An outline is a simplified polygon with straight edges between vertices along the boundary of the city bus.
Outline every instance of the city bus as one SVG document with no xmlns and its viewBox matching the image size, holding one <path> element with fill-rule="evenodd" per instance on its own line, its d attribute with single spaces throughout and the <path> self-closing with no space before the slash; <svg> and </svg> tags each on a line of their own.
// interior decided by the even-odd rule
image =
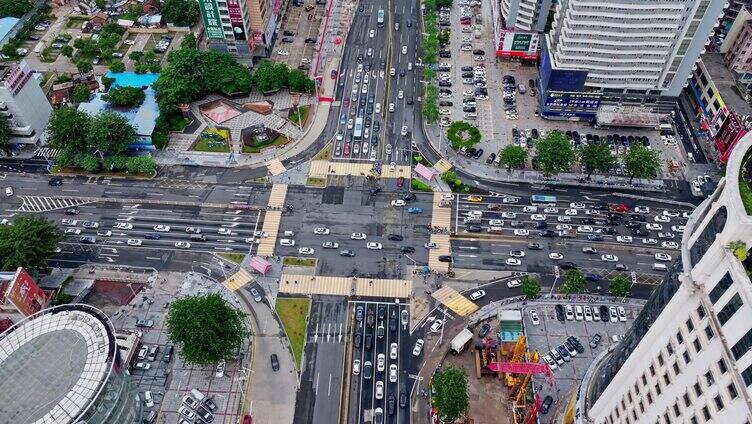
<svg viewBox="0 0 752 424">
<path fill-rule="evenodd" d="M 377 20 L 377 27 L 382 28 L 384 25 L 385 16 L 385 12 L 383 9 L 379 9 L 378 11 Z"/>
<path fill-rule="evenodd" d="M 556 196 L 545 195 L 541 195 L 537 194 L 536 195 L 532 195 L 530 199 L 532 205 L 533 204 L 554 204 L 558 201 L 557 200 Z"/>
<path fill-rule="evenodd" d="M 359 115 L 359 116 L 356 117 L 354 125 L 353 139 L 355 140 L 359 140 L 362 138 L 363 124 L 363 117 Z"/>
</svg>

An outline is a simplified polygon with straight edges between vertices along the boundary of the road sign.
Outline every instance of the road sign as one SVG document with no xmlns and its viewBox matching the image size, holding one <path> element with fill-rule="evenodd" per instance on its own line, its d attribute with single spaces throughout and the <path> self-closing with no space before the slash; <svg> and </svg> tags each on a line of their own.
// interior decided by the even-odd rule
<svg viewBox="0 0 752 424">
<path fill-rule="evenodd" d="M 560 270 L 558 266 L 554 266 L 554 273 L 556 278 L 559 278 L 560 276 Z"/>
</svg>

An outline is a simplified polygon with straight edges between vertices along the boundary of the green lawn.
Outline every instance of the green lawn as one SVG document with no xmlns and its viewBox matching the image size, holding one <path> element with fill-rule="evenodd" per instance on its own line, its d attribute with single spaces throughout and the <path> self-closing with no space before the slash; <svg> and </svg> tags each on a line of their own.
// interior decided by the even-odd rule
<svg viewBox="0 0 752 424">
<path fill-rule="evenodd" d="M 235 253 L 220 253 L 219 255 L 225 258 L 238 264 L 240 264 L 243 260 L 245 258 L 245 254 Z"/>
<path fill-rule="evenodd" d="M 228 153 L 230 152 L 229 140 L 229 132 L 225 130 L 210 129 L 205 131 L 205 133 L 201 135 L 198 141 L 193 145 L 192 150 L 196 151 Z M 204 136 L 207 133 L 215 134 L 219 136 L 218 138 L 208 137 Z"/>
<path fill-rule="evenodd" d="M 283 257 L 283 265 L 296 266 L 315 266 L 316 262 L 316 258 L 307 258 L 287 257 Z"/>
<path fill-rule="evenodd" d="M 306 185 L 314 186 L 319 187 L 324 187 L 326 184 L 326 180 L 325 178 L 313 177 L 308 177 L 306 183 Z"/>
<path fill-rule="evenodd" d="M 253 146 L 244 145 L 242 149 L 242 153 L 258 153 L 262 150 L 268 147 L 275 146 L 280 146 L 284 145 L 288 143 L 288 139 L 284 135 L 280 135 L 275 139 L 268 143 L 260 145 L 251 145 Z"/>
<path fill-rule="evenodd" d="M 285 329 L 294 355 L 296 366 L 300 369 L 306 332 L 307 321 L 306 321 L 310 304 L 309 298 L 277 298 L 275 309 Z"/>
<path fill-rule="evenodd" d="M 306 105 L 306 107 L 299 107 L 297 112 L 294 108 L 289 116 L 290 122 L 297 126 L 306 125 L 309 109 Z"/>
<path fill-rule="evenodd" d="M 328 161 L 330 158 L 330 154 L 331 146 L 330 144 L 326 144 L 322 150 L 312 159 L 315 160 L 324 160 Z"/>
<path fill-rule="evenodd" d="M 80 17 L 70 17 L 67 22 L 66 24 L 66 28 L 75 28 L 80 29 L 82 25 L 85 22 L 87 22 L 91 19 Z"/>
</svg>

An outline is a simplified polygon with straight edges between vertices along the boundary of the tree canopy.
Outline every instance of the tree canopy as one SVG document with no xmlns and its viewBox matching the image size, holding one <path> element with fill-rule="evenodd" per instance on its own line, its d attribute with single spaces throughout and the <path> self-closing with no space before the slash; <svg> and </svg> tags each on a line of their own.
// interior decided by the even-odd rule
<svg viewBox="0 0 752 424">
<path fill-rule="evenodd" d="M 229 305 L 222 297 L 216 294 L 211 294 L 204 296 L 191 296 L 176 300 L 171 305 L 166 321 L 169 339 L 180 346 L 181 354 L 187 363 L 202 365 L 214 364 L 220 360 L 230 358 L 241 345 L 246 333 L 243 321 L 243 314 Z"/>
<path fill-rule="evenodd" d="M 468 122 L 462 121 L 456 121 L 451 123 L 447 131 L 447 137 L 453 149 L 459 149 L 463 147 L 468 148 L 472 147 L 481 141 L 481 134 L 479 129 Z"/>
<path fill-rule="evenodd" d="M 540 294 L 541 288 L 540 282 L 532 278 L 528 277 L 524 277 L 521 281 L 522 286 L 521 288 L 522 292 L 526 297 L 530 298 L 534 298 Z"/>
<path fill-rule="evenodd" d="M 421 111 L 424 117 L 428 123 L 433 123 L 437 121 L 439 117 L 439 109 L 437 104 L 438 94 L 438 89 L 434 86 L 430 85 L 426 85 L 425 92 L 425 97 L 422 106 Z M 431 71 L 430 68 L 424 68 L 424 71 Z"/>
<path fill-rule="evenodd" d="M 626 278 L 621 276 L 617 276 L 609 280 L 609 289 L 614 296 L 621 297 L 625 297 L 630 293 L 631 289 L 631 282 Z"/>
<path fill-rule="evenodd" d="M 574 150 L 569 142 L 564 135 L 557 131 L 551 131 L 546 135 L 544 139 L 538 141 L 535 146 L 536 154 L 540 166 L 544 173 L 548 174 L 565 171 L 569 170 L 576 160 L 576 156 Z"/>
<path fill-rule="evenodd" d="M 436 372 L 431 381 L 435 394 L 432 398 L 441 417 L 447 422 L 453 422 L 461 417 L 467 409 L 469 404 L 468 383 L 468 378 L 464 369 L 458 368 L 451 365 L 446 365 L 441 372 Z"/>
<path fill-rule="evenodd" d="M 93 149 L 102 154 L 118 154 L 124 152 L 133 141 L 136 135 L 135 130 L 123 116 L 111 111 L 106 111 L 91 119 L 88 126 L 88 144 L 90 149 Z"/>
<path fill-rule="evenodd" d="M 612 169 L 616 163 L 616 159 L 614 155 L 612 155 L 607 145 L 603 144 L 586 144 L 581 150 L 579 154 L 581 163 L 585 169 L 588 180 L 594 171 L 606 173 Z"/>
<path fill-rule="evenodd" d="M 501 157 L 501 161 L 511 168 L 523 168 L 527 161 L 527 150 L 519 146 L 509 145 L 503 148 L 499 153 Z"/>
<path fill-rule="evenodd" d="M 47 260 L 54 254 L 58 244 L 64 237 L 54 223 L 42 217 L 30 216 L 19 216 L 14 219 L 11 225 L 0 226 L 0 271 L 14 271 L 17 267 L 21 266 L 31 270 L 43 270 L 47 268 Z"/>
<path fill-rule="evenodd" d="M 73 103 L 78 103 L 85 102 L 88 100 L 91 93 L 90 89 L 86 85 L 82 84 L 78 84 L 74 86 L 72 91 L 71 96 L 69 100 Z"/>
<path fill-rule="evenodd" d="M 122 61 L 116 60 L 111 62 L 109 70 L 114 73 L 126 72 L 126 67 L 124 63 Z"/>
<path fill-rule="evenodd" d="M 106 101 L 115 106 L 134 107 L 139 106 L 145 101 L 145 94 L 142 89 L 135 87 L 117 87 L 109 90 L 107 94 L 101 97 Z"/>
<path fill-rule="evenodd" d="M 82 59 L 76 62 L 76 67 L 80 73 L 84 74 L 89 72 L 92 71 L 93 67 L 92 63 L 88 60 L 86 59 Z"/>
<path fill-rule="evenodd" d="M 565 276 L 565 281 L 562 287 L 563 291 L 570 294 L 582 292 L 586 286 L 586 282 L 585 278 L 579 270 L 573 269 L 566 272 Z"/>
<path fill-rule="evenodd" d="M 637 144 L 633 144 L 628 150 L 623 159 L 626 172 L 630 175 L 630 181 L 634 178 L 648 178 L 655 177 L 660 167 L 659 153 L 655 150 L 649 149 L 644 146 Z"/>
<path fill-rule="evenodd" d="M 65 106 L 53 111 L 46 131 L 48 136 L 47 142 L 53 149 L 66 150 L 72 152 L 81 152 L 87 150 L 87 136 L 88 122 L 90 118 L 88 114 L 78 111 L 74 108 L 69 106 Z"/>
<path fill-rule="evenodd" d="M 185 35 L 181 41 L 180 48 L 183 49 L 195 49 L 197 45 L 197 40 L 195 36 L 192 32 L 189 32 L 189 33 Z"/>
<path fill-rule="evenodd" d="M 32 9 L 32 3 L 28 0 L 0 0 L 0 17 L 11 17 L 20 18 Z"/>
<path fill-rule="evenodd" d="M 200 13 L 198 3 L 191 0 L 165 0 L 162 9 L 163 18 L 165 22 L 172 23 L 178 26 L 185 26 L 189 27 L 196 23 Z"/>
</svg>

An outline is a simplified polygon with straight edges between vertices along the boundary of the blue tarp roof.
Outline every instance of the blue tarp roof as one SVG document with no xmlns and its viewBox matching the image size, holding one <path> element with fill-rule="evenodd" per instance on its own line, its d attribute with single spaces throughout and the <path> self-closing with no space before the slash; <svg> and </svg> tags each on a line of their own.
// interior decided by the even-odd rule
<svg viewBox="0 0 752 424">
<path fill-rule="evenodd" d="M 0 19 L 0 40 L 4 39 L 13 28 L 19 21 L 19 19 L 14 17 L 5 17 Z"/>
</svg>

